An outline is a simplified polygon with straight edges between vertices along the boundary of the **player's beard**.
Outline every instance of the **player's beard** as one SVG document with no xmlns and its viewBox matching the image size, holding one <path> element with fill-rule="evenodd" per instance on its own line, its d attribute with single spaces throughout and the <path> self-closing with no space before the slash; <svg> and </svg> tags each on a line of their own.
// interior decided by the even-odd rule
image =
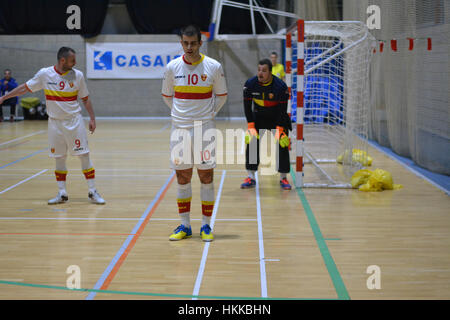
<svg viewBox="0 0 450 320">
<path fill-rule="evenodd" d="M 70 65 L 64 64 L 63 63 L 62 68 L 64 73 L 68 71 L 72 70 L 72 67 L 68 66 Z"/>
<path fill-rule="evenodd" d="M 187 52 L 184 53 L 187 55 L 187 56 L 189 60 L 193 61 L 197 61 L 201 58 L 200 51 L 192 51 L 191 53 Z"/>
</svg>

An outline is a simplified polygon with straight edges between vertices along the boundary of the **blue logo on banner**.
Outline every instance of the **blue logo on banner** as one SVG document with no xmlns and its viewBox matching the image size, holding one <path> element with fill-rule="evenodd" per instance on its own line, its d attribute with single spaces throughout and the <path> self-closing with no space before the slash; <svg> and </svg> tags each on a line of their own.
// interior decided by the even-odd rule
<svg viewBox="0 0 450 320">
<path fill-rule="evenodd" d="M 94 51 L 94 70 L 112 70 L 112 51 Z"/>
</svg>

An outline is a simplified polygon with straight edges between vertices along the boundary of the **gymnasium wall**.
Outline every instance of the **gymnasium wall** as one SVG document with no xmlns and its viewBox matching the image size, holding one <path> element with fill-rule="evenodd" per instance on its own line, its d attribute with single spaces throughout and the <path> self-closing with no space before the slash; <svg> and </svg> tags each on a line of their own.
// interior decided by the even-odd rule
<svg viewBox="0 0 450 320">
<path fill-rule="evenodd" d="M 371 84 L 372 96 L 370 137 L 384 146 L 388 147 L 401 156 L 410 158 L 420 166 L 438 173 L 450 175 L 450 109 L 449 105 L 450 45 L 449 33 L 450 27 L 450 0 L 411 0 L 393 1 L 371 0 L 344 0 L 343 4 L 344 20 L 359 20 L 365 22 L 369 16 L 366 11 L 369 5 L 377 5 L 381 12 L 381 22 L 380 29 L 370 30 L 376 39 L 384 42 L 383 52 L 378 49 L 372 62 L 371 75 Z M 392 50 L 390 40 L 397 39 L 397 51 Z M 414 39 L 414 50 L 409 50 L 409 37 Z M 428 50 L 427 38 L 431 38 L 432 44 L 431 50 Z"/>
<path fill-rule="evenodd" d="M 14 77 L 19 83 L 23 83 L 32 77 L 40 68 L 56 64 L 56 52 L 62 46 L 72 47 L 77 53 L 77 68 L 86 73 L 85 41 L 108 42 L 179 42 L 179 37 L 175 35 L 125 35 L 103 34 L 93 38 L 85 39 L 78 35 L 0 35 L 0 69 L 10 68 Z M 86 79 L 97 117 L 169 117 L 169 110 L 161 98 L 161 90 L 162 80 L 108 80 Z M 209 42 L 205 41 L 201 51 L 222 63 L 227 81 L 229 93 L 228 101 L 219 114 L 218 117 L 243 117 L 242 92 L 243 85 L 248 78 L 256 74 L 257 64 L 260 59 L 268 57 L 271 51 L 281 52 L 281 40 L 237 40 L 225 42 Z M 26 96 L 38 96 L 44 101 L 43 91 Z M 84 110 L 84 115 L 88 114 Z"/>
</svg>

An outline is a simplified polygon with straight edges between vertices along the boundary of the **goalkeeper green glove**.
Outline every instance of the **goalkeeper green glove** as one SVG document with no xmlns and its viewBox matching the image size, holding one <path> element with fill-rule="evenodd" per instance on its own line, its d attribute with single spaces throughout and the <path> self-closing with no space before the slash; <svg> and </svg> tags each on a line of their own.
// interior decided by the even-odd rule
<svg viewBox="0 0 450 320">
<path fill-rule="evenodd" d="M 290 145 L 290 141 L 288 136 L 284 133 L 284 128 L 280 126 L 277 126 L 276 129 L 275 137 L 279 142 L 280 146 L 283 148 L 287 147 Z"/>
<path fill-rule="evenodd" d="M 248 122 L 248 128 L 245 135 L 245 143 L 248 144 L 250 143 L 253 137 L 255 137 L 258 139 L 259 139 L 259 135 L 255 127 L 255 123 L 254 122 L 250 122 L 249 124 Z"/>
</svg>

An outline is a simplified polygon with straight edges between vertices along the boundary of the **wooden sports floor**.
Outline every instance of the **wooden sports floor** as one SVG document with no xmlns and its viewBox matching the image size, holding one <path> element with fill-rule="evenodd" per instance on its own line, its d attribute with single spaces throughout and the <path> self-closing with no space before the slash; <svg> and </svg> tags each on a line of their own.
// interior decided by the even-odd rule
<svg viewBox="0 0 450 320">
<path fill-rule="evenodd" d="M 47 121 L 2 122 L 0 129 L 0 299 L 259 299 L 263 298 L 304 299 L 450 299 L 450 200 L 448 195 L 375 148 L 369 147 L 369 155 L 375 159 L 371 168 L 382 168 L 392 173 L 395 183 L 404 185 L 402 190 L 365 193 L 357 190 L 335 189 L 294 189 L 286 192 L 280 189 L 277 175 L 258 174 L 258 188 L 243 191 L 239 187 L 246 174 L 243 164 L 221 163 L 215 171 L 216 204 L 212 219 L 215 241 L 208 244 L 202 242 L 199 235 L 201 214 L 199 178 L 194 174 L 191 214 L 193 237 L 179 242 L 169 242 L 168 237 L 179 223 L 176 202 L 176 180 L 168 164 L 170 127 L 169 120 L 97 120 L 97 131 L 89 137 L 91 156 L 96 172 L 97 189 L 107 202 L 104 206 L 88 203 L 86 184 L 77 157 L 68 157 L 68 181 L 69 203 L 49 207 L 46 201 L 57 194 L 53 160 L 47 154 Z M 244 121 L 218 121 L 218 129 L 245 128 Z M 378 289 L 369 285 L 378 284 Z"/>
</svg>

